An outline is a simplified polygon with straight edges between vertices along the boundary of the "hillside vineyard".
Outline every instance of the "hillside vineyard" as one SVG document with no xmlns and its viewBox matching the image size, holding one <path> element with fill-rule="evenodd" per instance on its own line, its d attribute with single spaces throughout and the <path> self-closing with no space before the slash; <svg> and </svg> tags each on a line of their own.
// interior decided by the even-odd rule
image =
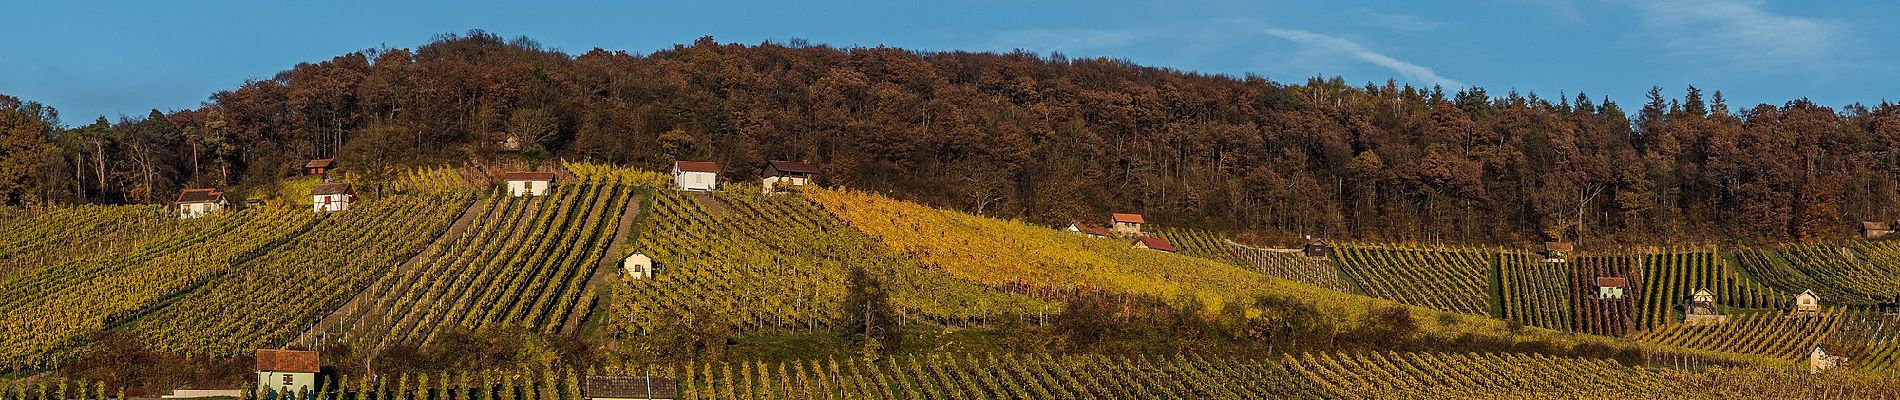
<svg viewBox="0 0 1900 400">
<path fill-rule="evenodd" d="M 60 126 L 49 108 L 0 95 L 1 150 L 0 201 L 0 400 L 93 400 L 160 397 L 268 400 L 993 399 L 1464 399 L 1473 398 L 1900 399 L 1900 183 L 1900 106 L 1825 108 L 1803 100 L 1738 109 L 1692 88 L 1678 101 L 1656 93 L 1631 116 L 1609 99 L 1378 85 L 1351 87 L 1335 77 L 1298 84 L 1188 73 L 1107 59 L 702 41 L 644 55 L 595 50 L 574 56 L 478 31 L 441 37 L 414 50 L 381 48 L 308 64 L 213 95 L 204 107 L 75 127 Z"/>
<path fill-rule="evenodd" d="M 1856 398 L 1891 396 L 1900 357 L 1900 325 L 1881 298 L 1900 294 L 1892 285 L 1854 277 L 1891 272 L 1892 242 L 1863 240 L 1730 249 L 1714 247 L 1544 254 L 1509 249 L 1364 242 L 1329 243 L 1318 251 L 1244 244 L 1219 232 L 1151 220 L 1139 230 L 1167 240 L 1166 249 L 1130 245 L 1132 236 L 1100 237 L 936 208 L 850 188 L 807 187 L 769 195 L 747 183 L 728 183 L 713 191 L 678 191 L 664 174 L 595 163 L 561 162 L 543 195 L 510 195 L 475 170 L 447 168 L 408 170 L 371 189 L 346 211 L 314 213 L 294 205 L 255 204 L 188 219 L 148 206 L 84 206 L 20 212 L 0 221 L 4 274 L 5 368 L 12 371 L 58 370 L 71 376 L 0 380 L 0 397 L 45 392 L 43 379 L 95 379 L 78 384 L 151 390 L 86 371 L 127 369 L 111 351 L 214 360 L 244 357 L 260 347 L 317 349 L 339 375 L 305 395 L 340 399 L 372 392 L 417 399 L 473 386 L 536 388 L 515 396 L 561 398 L 575 393 L 530 382 L 558 382 L 604 366 L 661 375 L 689 398 L 1088 398 L 1131 395 L 1189 398 L 1380 398 L 1397 390 L 1424 397 L 1587 395 L 1723 398 L 1719 393 Z M 380 388 L 360 386 L 369 369 L 349 366 L 352 359 L 416 380 Z M 1801 368 L 1817 348 L 1851 361 L 1818 376 Z M 1721 314 L 1716 323 L 1685 323 L 1691 312 Z M 1702 292 L 1717 306 L 1693 310 L 1686 305 Z M 1826 305 L 1810 310 L 1793 303 L 1811 293 Z M 651 272 L 627 270 L 634 258 L 652 259 Z M 483 378 L 443 378 L 479 365 Z"/>
</svg>

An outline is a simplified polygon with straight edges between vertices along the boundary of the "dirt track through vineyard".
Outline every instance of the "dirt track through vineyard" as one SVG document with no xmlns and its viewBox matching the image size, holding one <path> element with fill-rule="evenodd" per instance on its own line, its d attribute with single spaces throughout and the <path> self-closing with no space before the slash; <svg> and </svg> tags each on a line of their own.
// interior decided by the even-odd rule
<svg viewBox="0 0 1900 400">
<path fill-rule="evenodd" d="M 629 239 L 640 211 L 644 196 L 636 192 L 629 196 L 608 250 L 583 288 L 583 293 L 595 293 L 598 287 L 612 278 L 621 259 L 622 250 Z M 570 312 L 560 331 L 563 335 L 572 335 L 578 333 L 581 324 L 587 319 L 593 298 L 585 296 L 573 305 L 574 311 Z"/>
<path fill-rule="evenodd" d="M 440 234 L 426 247 L 397 267 L 391 274 L 401 274 L 416 267 L 430 254 L 436 252 L 446 238 L 453 238 L 461 235 L 493 200 L 492 198 L 481 198 L 468 205 L 458 219 Z M 346 317 L 358 310 L 363 304 L 372 300 L 372 293 L 376 289 L 372 286 L 360 292 L 345 304 L 332 312 L 291 342 L 308 344 L 316 335 L 343 321 Z"/>
</svg>

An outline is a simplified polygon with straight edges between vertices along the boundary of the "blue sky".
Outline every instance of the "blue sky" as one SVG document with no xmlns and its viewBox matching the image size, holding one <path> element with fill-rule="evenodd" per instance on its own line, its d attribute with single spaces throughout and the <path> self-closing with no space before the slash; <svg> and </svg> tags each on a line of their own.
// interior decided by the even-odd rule
<svg viewBox="0 0 1900 400">
<path fill-rule="evenodd" d="M 1301 82 L 1312 75 L 1339 75 L 1356 84 L 1394 79 L 1419 85 L 1480 86 L 1497 95 L 1512 89 L 1551 97 L 1583 91 L 1598 99 L 1607 95 L 1632 111 L 1652 84 L 1677 97 L 1686 85 L 1724 92 L 1733 108 L 1805 97 L 1830 106 L 1898 100 L 1890 89 L 1900 87 L 1900 47 L 1890 44 L 1900 31 L 1889 19 L 1900 14 L 1900 1 L 1811 2 L 1736 0 L 1528 0 L 1305 2 L 1277 1 L 1043 1 L 823 2 L 749 1 L 575 1 L 349 2 L 231 1 L 137 2 L 46 1 L 6 5 L 0 25 L 0 92 L 59 107 L 68 125 L 82 124 L 97 117 L 196 107 L 211 94 L 296 65 L 370 47 L 416 47 L 437 34 L 479 28 L 509 37 L 526 36 L 574 55 L 595 47 L 645 53 L 710 34 L 722 42 L 752 43 L 797 38 L 840 46 L 891 46 L 927 50 L 1059 51 L 1071 57 L 1105 56 L 1185 70 L 1237 75 L 1255 73 L 1280 82 Z"/>
</svg>

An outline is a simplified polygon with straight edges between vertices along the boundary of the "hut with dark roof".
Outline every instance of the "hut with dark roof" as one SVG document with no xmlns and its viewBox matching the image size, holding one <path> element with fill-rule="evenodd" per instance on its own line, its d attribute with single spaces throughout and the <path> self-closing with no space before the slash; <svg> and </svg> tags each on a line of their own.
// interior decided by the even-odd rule
<svg viewBox="0 0 1900 400">
<path fill-rule="evenodd" d="M 582 398 L 593 400 L 670 400 L 678 397 L 678 384 L 673 378 L 647 376 L 587 376 L 582 390 Z"/>
<path fill-rule="evenodd" d="M 351 184 L 346 182 L 320 183 L 312 188 L 313 212 L 337 212 L 347 210 L 356 197 Z"/>
<path fill-rule="evenodd" d="M 768 194 L 776 193 L 781 190 L 794 188 L 807 185 L 816 179 L 820 172 L 817 166 L 807 162 L 797 161 L 769 161 L 764 169 L 764 176 L 761 181 L 763 193 Z"/>
</svg>

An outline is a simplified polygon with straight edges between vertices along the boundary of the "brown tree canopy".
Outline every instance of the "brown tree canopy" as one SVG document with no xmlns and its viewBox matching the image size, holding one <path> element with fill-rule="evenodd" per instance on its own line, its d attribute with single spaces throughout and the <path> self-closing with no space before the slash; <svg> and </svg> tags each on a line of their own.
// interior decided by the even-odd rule
<svg viewBox="0 0 1900 400">
<path fill-rule="evenodd" d="M 267 185 L 313 157 L 369 163 L 447 164 L 546 155 L 662 168 L 677 157 L 721 162 L 731 179 L 754 179 L 764 159 L 803 159 L 825 165 L 825 183 L 886 192 L 894 196 L 991 215 L 1051 223 L 1121 211 L 1142 213 L 1163 224 L 1261 233 L 1282 237 L 1304 234 L 1342 238 L 1502 244 L 1557 239 L 1628 244 L 1841 237 L 1852 233 L 1852 220 L 1900 217 L 1900 106 L 1828 108 L 1803 100 L 1731 110 L 1717 92 L 1709 102 L 1693 87 L 1679 100 L 1654 92 L 1633 115 L 1607 99 L 1510 93 L 1497 98 L 1477 87 L 1455 92 L 1385 83 L 1354 88 L 1337 78 L 1284 83 L 1261 78 L 1205 75 L 1106 59 L 1069 59 L 1059 54 L 926 52 L 887 48 L 720 44 L 709 38 L 644 55 L 595 49 L 576 56 L 478 31 L 443 37 L 416 49 L 373 49 L 306 64 L 213 96 L 202 108 L 67 129 L 53 134 L 66 159 L 42 170 L 49 197 L 78 201 L 152 201 L 181 186 L 212 184 Z M 523 150 L 502 149 L 512 139 Z"/>
</svg>

